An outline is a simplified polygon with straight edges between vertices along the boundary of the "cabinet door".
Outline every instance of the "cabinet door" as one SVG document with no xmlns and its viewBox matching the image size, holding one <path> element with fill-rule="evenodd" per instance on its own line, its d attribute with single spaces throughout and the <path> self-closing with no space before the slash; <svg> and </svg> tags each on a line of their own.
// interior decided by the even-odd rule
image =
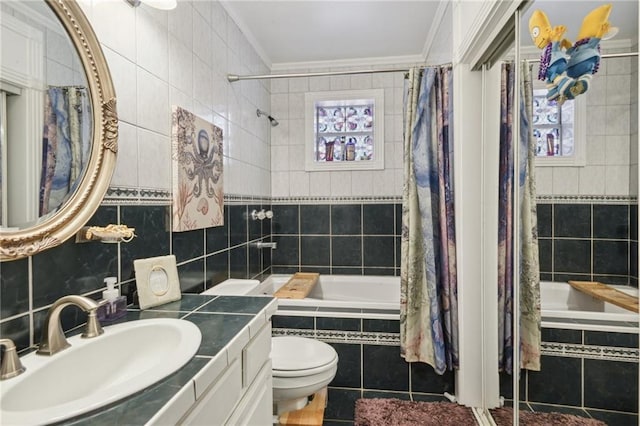
<svg viewBox="0 0 640 426">
<path fill-rule="evenodd" d="M 249 388 L 226 424 L 236 426 L 271 426 L 273 422 L 272 374 L 271 367 L 271 362 L 269 359 L 264 365 Z"/>
<path fill-rule="evenodd" d="M 242 370 L 241 360 L 236 358 L 223 374 L 220 377 L 202 396 L 196 403 L 195 407 L 184 420 L 181 424 L 206 425 L 222 425 L 231 413 L 242 392 Z"/>
</svg>

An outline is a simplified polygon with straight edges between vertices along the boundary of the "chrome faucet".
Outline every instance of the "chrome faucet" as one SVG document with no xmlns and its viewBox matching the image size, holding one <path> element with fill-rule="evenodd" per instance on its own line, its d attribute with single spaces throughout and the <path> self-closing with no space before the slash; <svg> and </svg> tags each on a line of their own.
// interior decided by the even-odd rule
<svg viewBox="0 0 640 426">
<path fill-rule="evenodd" d="M 88 314 L 87 323 L 84 333 L 80 336 L 83 338 L 90 338 L 98 336 L 104 332 L 97 317 L 97 311 L 99 303 L 89 298 L 76 295 L 70 295 L 58 299 L 50 308 L 44 323 L 42 332 L 42 336 L 39 348 L 36 354 L 49 356 L 61 351 L 70 346 L 63 332 L 60 318 L 61 312 L 64 308 L 70 305 L 76 305 Z"/>
<path fill-rule="evenodd" d="M 10 339 L 6 338 L 4 339 L 0 339 L 0 345 L 5 348 L 0 368 L 0 380 L 8 379 L 17 376 L 26 370 L 22 364 L 17 354 L 16 348 L 14 342 Z"/>
<path fill-rule="evenodd" d="M 261 249 L 267 248 L 270 249 L 277 249 L 277 242 L 257 242 L 254 244 L 256 248 Z"/>
</svg>

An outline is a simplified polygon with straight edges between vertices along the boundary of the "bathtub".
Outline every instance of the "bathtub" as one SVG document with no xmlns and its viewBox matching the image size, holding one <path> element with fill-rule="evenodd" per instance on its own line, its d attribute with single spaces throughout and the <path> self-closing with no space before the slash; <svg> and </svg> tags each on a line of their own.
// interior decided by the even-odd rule
<svg viewBox="0 0 640 426">
<path fill-rule="evenodd" d="M 321 275 L 318 282 L 306 299 L 279 299 L 279 310 L 294 315 L 304 315 L 305 311 L 316 310 L 331 312 L 337 317 L 347 317 L 382 318 L 386 319 L 399 318 L 400 277 L 378 276 Z M 604 331 L 638 331 L 638 314 L 625 310 L 614 305 L 593 298 L 571 287 L 568 283 L 552 282 L 541 282 L 541 304 L 543 327 L 584 329 Z M 254 290 L 253 294 L 271 294 L 287 282 L 289 275 L 273 275 L 264 281 Z M 638 289 L 625 286 L 613 286 L 637 297 Z"/>
</svg>

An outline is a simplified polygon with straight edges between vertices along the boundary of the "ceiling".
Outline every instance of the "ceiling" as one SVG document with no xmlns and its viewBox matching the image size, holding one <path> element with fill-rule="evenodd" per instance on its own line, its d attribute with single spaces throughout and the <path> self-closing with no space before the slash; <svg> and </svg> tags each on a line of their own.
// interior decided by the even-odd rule
<svg viewBox="0 0 640 426">
<path fill-rule="evenodd" d="M 451 35 L 436 34 L 440 21 L 451 22 L 451 11 L 450 2 L 446 0 L 350 0 L 228 0 L 222 2 L 225 8 L 265 61 L 273 69 L 304 67 L 309 68 L 343 64 L 423 62 L 425 57 L 431 58 L 444 48 L 451 53 Z M 547 14 L 552 25 L 566 25 L 567 31 L 566 36 L 574 42 L 584 16 L 590 11 L 605 2 L 599 1 L 569 0 L 537 0 L 524 13 L 522 23 L 522 45 L 526 46 L 531 41 L 528 31 L 528 20 L 535 9 L 541 9 Z M 638 0 L 610 0 L 613 6 L 609 21 L 621 30 L 614 40 L 638 40 Z"/>
</svg>

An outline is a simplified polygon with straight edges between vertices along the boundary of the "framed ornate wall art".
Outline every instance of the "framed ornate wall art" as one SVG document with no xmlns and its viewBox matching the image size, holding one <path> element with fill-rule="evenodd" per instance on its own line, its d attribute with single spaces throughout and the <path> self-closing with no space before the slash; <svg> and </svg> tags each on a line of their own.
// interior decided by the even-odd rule
<svg viewBox="0 0 640 426">
<path fill-rule="evenodd" d="M 180 107 L 174 106 L 172 116 L 172 164 L 173 194 L 172 212 L 173 218 L 173 231 L 178 232 L 224 225 L 223 202 L 223 133 L 221 128 Z"/>
</svg>

